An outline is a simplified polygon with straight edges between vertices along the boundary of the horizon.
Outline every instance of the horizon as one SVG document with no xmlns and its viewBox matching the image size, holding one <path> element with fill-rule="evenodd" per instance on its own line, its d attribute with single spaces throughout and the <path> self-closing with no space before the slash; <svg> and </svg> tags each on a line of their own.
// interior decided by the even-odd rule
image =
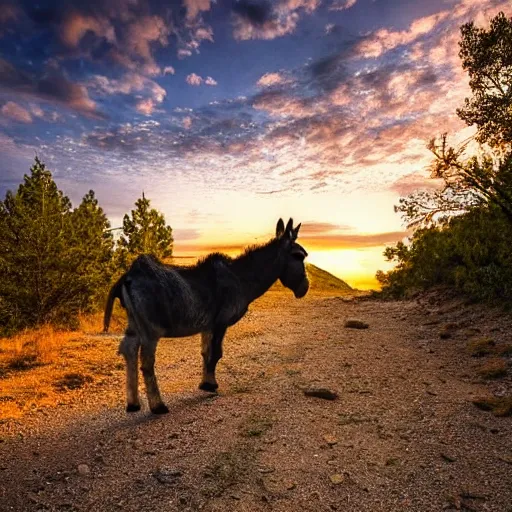
<svg viewBox="0 0 512 512">
<path fill-rule="evenodd" d="M 278 217 L 302 223 L 300 240 L 310 255 L 307 260 L 359 289 L 376 288 L 375 272 L 393 267 L 383 257 L 384 248 L 406 237 L 408 233 L 393 208 L 400 197 L 419 189 L 435 189 L 439 184 L 429 178 L 427 168 L 432 158 L 425 146 L 430 138 L 448 131 L 454 144 L 468 139 L 475 132 L 456 116 L 456 110 L 472 92 L 458 55 L 461 24 L 471 21 L 482 27 L 499 11 L 512 16 L 512 4 L 503 0 L 381 0 L 242 0 L 232 1 L 188 0 L 167 2 L 152 0 L 69 1 L 46 0 L 39 2 L 0 0 L 0 195 L 17 188 L 37 153 L 51 171 L 59 188 L 76 204 L 92 188 L 114 228 L 144 191 L 154 208 L 162 212 L 173 230 L 175 257 L 197 257 L 217 250 L 233 255 L 247 245 L 264 242 L 273 235 Z"/>
</svg>

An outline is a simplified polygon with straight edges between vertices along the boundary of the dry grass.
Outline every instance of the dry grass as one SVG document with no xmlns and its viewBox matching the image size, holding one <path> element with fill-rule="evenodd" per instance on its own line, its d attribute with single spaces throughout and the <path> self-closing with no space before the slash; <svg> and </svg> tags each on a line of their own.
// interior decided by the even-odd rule
<svg viewBox="0 0 512 512">
<path fill-rule="evenodd" d="M 19 370 L 27 370 L 34 367 L 52 363 L 55 359 L 60 347 L 63 343 L 69 339 L 71 333 L 67 332 L 56 331 L 50 326 L 44 326 L 36 330 L 27 330 L 13 337 L 0 339 L 0 376 L 3 376 L 10 371 Z"/>
<path fill-rule="evenodd" d="M 86 334 L 97 334 L 103 332 L 103 310 L 92 314 L 81 315 L 79 318 L 80 331 Z M 126 326 L 126 314 L 123 308 L 119 305 L 119 301 L 116 301 L 114 305 L 113 313 L 111 318 L 109 330 L 110 333 L 122 333 Z"/>
<path fill-rule="evenodd" d="M 37 330 L 26 331 L 13 337 L 0 339 L 0 420 L 21 417 L 35 409 L 52 407 L 73 402 L 75 393 L 87 385 L 99 385 L 114 377 L 121 381 L 124 368 L 116 354 L 118 341 L 110 337 L 86 338 L 80 333 L 56 331 L 51 326 L 45 326 Z"/>
<path fill-rule="evenodd" d="M 497 353 L 502 356 L 512 356 L 512 344 L 508 344 L 496 348 Z"/>
<path fill-rule="evenodd" d="M 477 371 L 480 376 L 486 379 L 495 379 L 505 377 L 507 373 L 508 366 L 507 362 L 502 359 L 498 358 L 492 358 L 487 361 L 479 367 Z"/>
<path fill-rule="evenodd" d="M 472 357 L 482 357 L 491 354 L 495 352 L 496 343 L 493 339 L 485 337 L 486 338 L 480 338 L 473 340 L 468 343 L 467 349 L 469 353 Z"/>
<path fill-rule="evenodd" d="M 499 416 L 512 416 L 512 394 L 507 396 L 499 397 L 484 397 L 474 400 L 473 404 L 480 409 L 487 411 L 492 411 L 494 415 Z"/>
</svg>

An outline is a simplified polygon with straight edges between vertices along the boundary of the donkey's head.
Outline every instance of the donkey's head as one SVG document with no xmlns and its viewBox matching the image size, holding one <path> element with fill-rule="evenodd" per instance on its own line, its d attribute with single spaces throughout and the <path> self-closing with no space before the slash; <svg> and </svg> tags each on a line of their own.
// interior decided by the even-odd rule
<svg viewBox="0 0 512 512">
<path fill-rule="evenodd" d="M 280 252 L 283 259 L 283 264 L 281 273 L 278 278 L 284 286 L 290 289 L 294 292 L 296 298 L 301 298 L 305 296 L 309 288 L 309 283 L 306 272 L 304 261 L 307 255 L 306 250 L 300 245 L 296 241 L 301 224 L 294 228 L 292 219 L 290 218 L 285 228 L 283 220 L 279 219 L 276 228 L 276 237 L 280 243 Z"/>
</svg>

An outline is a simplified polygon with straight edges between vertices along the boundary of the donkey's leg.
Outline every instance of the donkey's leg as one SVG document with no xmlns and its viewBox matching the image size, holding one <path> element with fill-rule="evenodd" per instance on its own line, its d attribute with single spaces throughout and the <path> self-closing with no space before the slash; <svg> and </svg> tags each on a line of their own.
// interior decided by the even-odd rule
<svg viewBox="0 0 512 512">
<path fill-rule="evenodd" d="M 126 382 L 127 404 L 126 411 L 131 412 L 140 411 L 140 403 L 138 391 L 138 355 L 140 343 L 135 331 L 131 326 L 128 326 L 123 339 L 120 344 L 118 352 L 124 356 L 126 363 Z"/>
<path fill-rule="evenodd" d="M 203 360 L 203 377 L 201 382 L 199 388 L 205 391 L 215 391 L 218 387 L 215 381 L 215 379 L 211 380 L 207 372 L 207 368 L 208 362 L 210 358 L 211 348 L 211 344 L 213 336 L 212 332 L 202 332 L 201 335 L 201 353 Z"/>
<path fill-rule="evenodd" d="M 201 389 L 207 391 L 214 391 L 219 387 L 215 377 L 215 371 L 217 363 L 222 356 L 222 342 L 226 331 L 226 327 L 216 327 L 212 333 L 202 333 L 202 344 L 203 366 L 203 379 L 199 387 Z"/>
<path fill-rule="evenodd" d="M 144 340 L 148 343 L 142 343 L 141 348 L 141 368 L 145 383 L 146 391 L 150 409 L 155 414 L 164 414 L 170 412 L 163 402 L 160 394 L 154 369 L 155 361 L 155 355 L 158 339 L 155 340 Z"/>
</svg>

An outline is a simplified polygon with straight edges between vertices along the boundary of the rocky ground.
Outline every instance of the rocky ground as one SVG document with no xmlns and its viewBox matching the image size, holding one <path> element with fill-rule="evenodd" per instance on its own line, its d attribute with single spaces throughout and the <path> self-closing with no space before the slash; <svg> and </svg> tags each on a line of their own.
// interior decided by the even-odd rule
<svg viewBox="0 0 512 512">
<path fill-rule="evenodd" d="M 33 409 L 17 419 L 4 419 L 0 426 L 0 511 L 60 510 L 93 511 L 333 511 L 426 511 L 456 510 L 512 512 L 512 419 L 478 409 L 472 402 L 480 396 L 501 397 L 511 393 L 510 368 L 494 380 L 480 370 L 498 360 L 508 366 L 511 318 L 500 312 L 453 301 L 443 302 L 433 296 L 400 303 L 318 296 L 298 301 L 283 293 L 270 293 L 228 334 L 218 371 L 219 395 L 197 391 L 201 367 L 198 338 L 161 341 L 157 357 L 157 373 L 170 414 L 155 418 L 146 410 L 129 415 L 124 412 L 124 387 L 122 369 L 117 362 L 113 370 L 75 390 L 63 391 L 63 401 Z M 476 358 L 468 343 L 490 336 L 493 354 Z M 91 336 L 89 344 L 101 344 L 114 355 L 119 337 Z M 305 389 L 327 388 L 339 395 L 334 401 L 305 395 Z M 348 329 L 343 326 L 350 317 L 369 323 L 368 329 Z"/>
</svg>

